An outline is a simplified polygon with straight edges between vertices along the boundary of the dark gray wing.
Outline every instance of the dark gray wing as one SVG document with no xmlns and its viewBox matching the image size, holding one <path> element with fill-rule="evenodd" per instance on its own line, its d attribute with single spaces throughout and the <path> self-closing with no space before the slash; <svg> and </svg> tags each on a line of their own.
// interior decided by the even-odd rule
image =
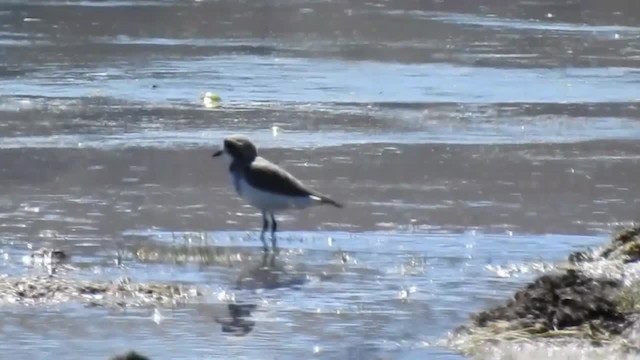
<svg viewBox="0 0 640 360">
<path fill-rule="evenodd" d="M 272 163 L 262 158 L 256 158 L 252 163 L 248 164 L 244 172 L 245 179 L 249 185 L 262 190 L 276 194 L 302 197 L 312 195 L 317 195 L 315 192 L 307 188 L 297 179 L 290 174 L 285 170 Z"/>
</svg>

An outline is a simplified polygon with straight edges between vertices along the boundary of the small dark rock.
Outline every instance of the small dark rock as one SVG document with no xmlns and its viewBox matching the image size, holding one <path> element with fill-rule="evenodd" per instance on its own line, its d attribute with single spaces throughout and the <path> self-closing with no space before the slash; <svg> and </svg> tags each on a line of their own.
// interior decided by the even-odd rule
<svg viewBox="0 0 640 360">
<path fill-rule="evenodd" d="M 131 351 L 125 354 L 115 356 L 110 359 L 111 360 L 149 360 L 149 358 L 138 353 L 134 351 Z"/>
<path fill-rule="evenodd" d="M 93 295 L 100 294 L 106 292 L 106 289 L 100 289 L 96 287 L 92 286 L 86 286 L 82 288 L 80 292 L 82 294 Z"/>
</svg>

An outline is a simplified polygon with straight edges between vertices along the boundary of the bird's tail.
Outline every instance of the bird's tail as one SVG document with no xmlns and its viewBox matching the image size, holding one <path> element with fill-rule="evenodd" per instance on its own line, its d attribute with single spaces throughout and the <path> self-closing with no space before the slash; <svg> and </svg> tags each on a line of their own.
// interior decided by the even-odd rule
<svg viewBox="0 0 640 360">
<path fill-rule="evenodd" d="M 331 205 L 337 208 L 342 208 L 345 206 L 344 205 L 326 196 L 322 195 L 316 195 L 316 196 L 319 200 L 321 204 L 326 204 Z"/>
</svg>

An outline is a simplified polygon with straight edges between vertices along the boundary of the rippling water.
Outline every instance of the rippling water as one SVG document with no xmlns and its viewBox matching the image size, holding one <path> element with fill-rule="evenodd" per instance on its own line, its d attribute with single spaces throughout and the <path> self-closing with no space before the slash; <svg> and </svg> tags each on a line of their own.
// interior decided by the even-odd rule
<svg viewBox="0 0 640 360">
<path fill-rule="evenodd" d="M 56 246 L 71 252 L 74 269 L 64 276 L 81 279 L 116 279 L 126 275 L 138 281 L 183 282 L 203 288 L 203 300 L 185 306 L 115 310 L 60 304 L 32 307 L 4 303 L 0 308 L 1 353 L 16 359 L 51 358 L 103 358 L 133 348 L 156 359 L 228 358 L 295 359 L 305 356 L 341 359 L 463 359 L 441 341 L 473 312 L 502 301 L 537 272 L 565 259 L 570 251 L 601 244 L 613 228 L 638 218 L 640 139 L 640 3 L 628 0 L 594 1 L 461 2 L 453 1 L 173 1 L 0 1 L 0 6 L 0 216 L 2 220 L 0 273 L 13 277 L 44 272 L 20 261 L 31 246 Z M 260 214 L 235 198 L 221 162 L 211 161 L 211 151 L 230 133 L 244 133 L 255 139 L 266 157 L 286 167 L 310 185 L 347 203 L 345 210 L 322 208 L 281 215 L 280 256 L 263 260 L 258 237 Z M 252 314 L 253 330 L 240 338 L 223 332 L 215 318 L 225 313 L 228 302 L 257 304 Z M 197 255 L 212 250 L 243 262 L 171 253 L 179 245 Z M 211 90 L 223 98 L 219 108 L 203 107 L 201 96 Z M 135 256 L 140 248 L 168 255 L 152 259 Z M 121 268 L 113 263 L 118 252 L 124 254 Z M 274 273 L 261 271 L 265 264 L 280 271 Z"/>
</svg>

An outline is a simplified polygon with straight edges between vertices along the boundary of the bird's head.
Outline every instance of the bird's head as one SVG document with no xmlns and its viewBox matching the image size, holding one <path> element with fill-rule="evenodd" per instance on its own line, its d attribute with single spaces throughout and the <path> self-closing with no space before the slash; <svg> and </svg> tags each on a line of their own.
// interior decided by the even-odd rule
<svg viewBox="0 0 640 360">
<path fill-rule="evenodd" d="M 257 149 L 253 143 L 246 137 L 241 135 L 233 135 L 225 138 L 223 142 L 223 148 L 213 153 L 213 157 L 218 157 L 224 155 L 231 161 L 252 162 L 257 156 Z"/>
</svg>

